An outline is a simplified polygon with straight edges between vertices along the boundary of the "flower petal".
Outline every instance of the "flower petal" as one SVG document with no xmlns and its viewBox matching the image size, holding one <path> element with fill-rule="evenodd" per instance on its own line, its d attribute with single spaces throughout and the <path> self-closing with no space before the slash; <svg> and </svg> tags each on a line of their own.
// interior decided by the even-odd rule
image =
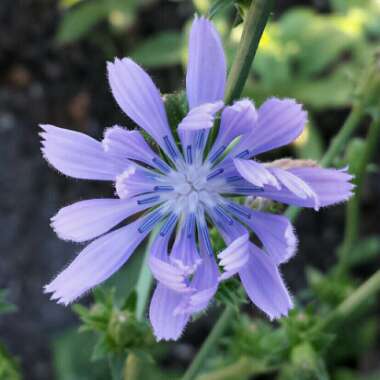
<svg viewBox="0 0 380 380">
<path fill-rule="evenodd" d="M 153 137 L 162 148 L 173 158 L 173 154 L 170 153 L 172 147 L 177 155 L 178 154 L 169 126 L 163 102 L 160 93 L 147 73 L 138 65 L 129 58 L 117 59 L 117 57 L 113 63 L 109 62 L 107 63 L 109 81 L 113 95 L 122 110 L 137 124 Z M 167 147 L 170 143 L 171 148 Z"/>
<path fill-rule="evenodd" d="M 170 167 L 160 159 L 158 155 L 152 150 L 139 131 L 130 131 L 119 126 L 113 126 L 105 131 L 104 137 L 102 141 L 103 147 L 106 153 L 111 156 L 123 161 L 133 160 L 140 161 L 156 168 L 164 172 L 170 171 Z"/>
<path fill-rule="evenodd" d="M 224 273 L 220 276 L 220 280 L 224 280 L 229 278 L 238 273 L 241 268 L 246 264 L 249 259 L 249 233 L 242 235 L 236 239 L 221 252 L 217 255 L 220 261 L 218 265 L 223 266 Z"/>
<path fill-rule="evenodd" d="M 302 199 L 306 199 L 308 198 L 313 200 L 315 210 L 319 210 L 319 202 L 317 194 L 313 190 L 307 183 L 297 176 L 292 173 L 288 170 L 277 168 L 271 168 L 270 170 L 276 177 L 281 184 L 291 192 L 295 194 L 298 197 Z"/>
<path fill-rule="evenodd" d="M 272 258 L 252 244 L 250 246 L 250 258 L 247 264 L 240 272 L 240 278 L 247 293 L 252 302 L 267 314 L 271 320 L 287 315 L 289 310 L 293 307 L 292 301 L 283 281 L 276 265 Z"/>
<path fill-rule="evenodd" d="M 220 126 L 217 138 L 208 156 L 211 163 L 217 161 L 225 151 L 225 150 L 234 139 L 249 132 L 257 121 L 257 113 L 253 103 L 247 99 L 236 101 L 232 106 L 225 107 L 222 113 Z"/>
<path fill-rule="evenodd" d="M 55 127 L 51 125 L 39 125 L 44 130 L 40 134 L 42 138 L 42 150 L 44 158 L 54 167 L 62 173 L 71 177 L 82 179 L 99 180 L 113 180 L 127 166 L 114 159 L 106 155 L 100 142 L 84 134 L 79 132 Z"/>
<path fill-rule="evenodd" d="M 108 199 L 96 199 L 81 201 L 65 207 L 61 209 L 52 219 L 52 226 L 54 230 L 61 239 L 70 240 L 77 242 L 83 242 L 94 238 L 108 231 L 125 219 L 132 215 L 156 204 L 160 201 L 158 197 L 154 202 L 144 203 L 139 203 L 144 198 L 140 197 L 132 200 Z"/>
<path fill-rule="evenodd" d="M 249 221 L 245 220 L 249 226 L 258 237 L 259 238 L 268 254 L 272 257 L 276 264 L 280 264 L 289 260 L 295 253 L 298 241 L 294 233 L 294 229 L 291 223 L 286 217 L 258 211 L 251 211 L 252 216 Z"/>
<path fill-rule="evenodd" d="M 289 144 L 299 136 L 303 130 L 307 122 L 307 114 L 302 108 L 302 106 L 291 99 L 286 99 L 270 98 L 258 109 L 258 118 L 257 122 L 253 127 L 250 133 L 244 137 L 233 151 L 236 154 L 249 150 L 249 157 Z"/>
<path fill-rule="evenodd" d="M 262 187 L 265 185 L 270 185 L 280 189 L 280 186 L 275 176 L 263 165 L 255 161 L 251 160 L 234 159 L 234 164 L 240 175 L 246 180 L 255 186 Z"/>
<path fill-rule="evenodd" d="M 137 221 L 105 235 L 97 239 L 84 248 L 69 266 L 62 272 L 49 284 L 45 288 L 45 292 L 49 293 L 53 293 L 52 299 L 57 299 L 57 302 L 67 305 L 87 291 L 103 282 L 121 267 L 128 259 L 147 234 L 148 230 L 140 234 L 137 228 L 141 222 Z"/>
<path fill-rule="evenodd" d="M 351 197 L 354 186 L 350 181 L 352 180 L 352 176 L 348 173 L 346 169 L 341 170 L 318 168 L 297 168 L 293 169 L 289 169 L 288 172 L 297 177 L 311 188 L 318 198 L 318 206 L 322 207 L 346 201 Z M 286 188 L 278 190 L 272 187 L 265 186 L 260 196 L 284 203 L 304 207 L 315 207 L 315 198 L 301 198 Z"/>
<path fill-rule="evenodd" d="M 191 109 L 205 103 L 214 102 L 223 99 L 226 81 L 227 70 L 225 57 L 220 37 L 218 33 L 211 22 L 205 18 L 195 16 L 190 33 L 189 44 L 189 56 L 186 79 L 186 88 L 189 105 Z"/>
<path fill-rule="evenodd" d="M 174 310 L 185 296 L 167 288 L 163 284 L 158 283 L 150 303 L 149 315 L 154 334 L 158 341 L 163 340 L 177 340 L 181 335 L 190 318 L 189 314 L 174 315 Z"/>
</svg>

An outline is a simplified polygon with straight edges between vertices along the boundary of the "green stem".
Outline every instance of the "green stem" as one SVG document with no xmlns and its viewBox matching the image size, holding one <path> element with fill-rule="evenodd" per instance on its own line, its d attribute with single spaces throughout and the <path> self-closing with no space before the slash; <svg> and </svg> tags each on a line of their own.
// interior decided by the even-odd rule
<svg viewBox="0 0 380 380">
<path fill-rule="evenodd" d="M 380 291 L 380 269 L 367 280 L 358 288 L 344 301 L 333 311 L 323 320 L 315 326 L 315 331 L 321 331 L 327 328 L 330 328 L 336 324 L 342 322 L 342 323 L 354 313 L 358 309 L 373 296 Z"/>
<path fill-rule="evenodd" d="M 256 0 L 251 3 L 244 20 L 244 25 L 240 44 L 233 65 L 229 74 L 225 98 L 225 103 L 229 104 L 234 100 L 240 97 L 251 68 L 252 62 L 255 56 L 259 42 L 273 7 L 274 0 Z"/>
<path fill-rule="evenodd" d="M 377 147 L 380 136 L 380 120 L 374 120 L 370 126 L 366 139 L 366 144 L 364 150 L 364 154 L 358 159 L 360 160 L 355 175 L 353 182 L 356 186 L 355 192 L 355 196 L 351 198 L 347 205 L 345 232 L 343 243 L 340 252 L 340 265 L 342 270 L 347 269 L 347 259 L 350 251 L 358 238 L 359 232 L 360 208 L 360 203 L 365 176 L 367 167 Z"/>
<path fill-rule="evenodd" d="M 127 358 L 124 374 L 124 380 L 137 380 L 141 377 L 139 377 L 141 367 L 140 366 L 140 360 L 135 354 L 131 353 L 130 352 Z"/>
<path fill-rule="evenodd" d="M 194 359 L 181 380 L 191 380 L 195 378 L 202 366 L 205 359 L 209 356 L 210 352 L 215 344 L 223 333 L 230 322 L 236 310 L 231 306 L 227 306 L 220 317 L 210 333 L 204 342 L 201 348 Z"/>
<path fill-rule="evenodd" d="M 250 377 L 250 378 L 254 375 L 266 374 L 274 371 L 278 368 L 273 367 L 269 367 L 266 365 L 249 357 L 244 356 L 235 362 L 218 370 L 213 371 L 205 374 L 198 377 L 197 380 L 217 380 L 240 379 Z"/>
<path fill-rule="evenodd" d="M 331 144 L 322 158 L 320 162 L 320 165 L 325 167 L 331 165 L 336 158 L 341 152 L 348 141 L 358 127 L 365 113 L 365 108 L 361 104 L 357 103 L 352 109 L 348 117 L 340 130 L 336 136 L 332 140 Z M 294 221 L 302 209 L 294 206 L 289 206 L 284 214 L 292 221 Z"/>
</svg>

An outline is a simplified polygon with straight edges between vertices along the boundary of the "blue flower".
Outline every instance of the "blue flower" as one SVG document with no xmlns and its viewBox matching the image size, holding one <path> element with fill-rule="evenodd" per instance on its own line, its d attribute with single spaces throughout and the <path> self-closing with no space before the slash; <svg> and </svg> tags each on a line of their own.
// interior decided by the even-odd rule
<svg viewBox="0 0 380 380">
<path fill-rule="evenodd" d="M 158 283 L 150 305 L 150 319 L 157 339 L 177 339 L 193 314 L 206 308 L 214 296 L 220 282 L 238 274 L 250 299 L 272 319 L 286 315 L 292 306 L 291 298 L 279 272 L 279 266 L 295 254 L 297 242 L 292 225 L 286 217 L 254 210 L 239 203 L 235 197 L 265 198 L 289 204 L 316 209 L 348 199 L 352 191 L 351 176 L 344 170 L 326 169 L 282 159 L 266 165 L 251 157 L 288 144 L 301 134 L 307 121 L 306 112 L 294 100 L 270 98 L 257 111 L 251 100 L 243 99 L 225 107 L 223 102 L 226 80 L 226 62 L 220 38 L 210 21 L 196 16 L 190 34 L 186 90 L 190 110 L 178 126 L 177 132 L 180 144 L 176 143 L 169 126 L 161 95 L 149 76 L 128 57 L 108 64 L 108 76 L 113 95 L 122 110 L 154 139 L 166 156 L 165 160 L 153 150 L 138 131 L 132 131 L 116 126 L 106 130 L 103 141 L 99 142 L 84 134 L 47 125 L 41 125 L 42 151 L 48 162 L 62 173 L 75 178 L 115 182 L 117 198 L 85 200 L 63 208 L 52 219 L 52 226 L 60 238 L 80 242 L 95 239 L 81 251 L 74 261 L 45 288 L 59 303 L 68 304 L 108 278 L 125 264 L 138 246 L 156 226 L 161 226 L 150 251 L 149 266 Z M 226 249 L 215 254 L 208 231 L 211 225 L 215 226 L 226 243 Z M 214 144 L 206 155 L 205 147 L 217 113 L 220 113 L 220 125 Z M 135 214 L 141 215 L 120 228 L 120 223 Z M 262 242 L 260 247 L 251 241 L 252 232 Z"/>
</svg>

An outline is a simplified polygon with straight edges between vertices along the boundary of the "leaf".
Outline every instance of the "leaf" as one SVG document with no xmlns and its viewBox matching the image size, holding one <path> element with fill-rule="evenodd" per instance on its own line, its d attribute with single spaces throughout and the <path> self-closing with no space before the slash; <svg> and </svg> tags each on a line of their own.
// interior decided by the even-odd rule
<svg viewBox="0 0 380 380">
<path fill-rule="evenodd" d="M 101 380 L 108 379 L 109 377 L 108 369 L 106 363 L 100 361 L 94 362 L 90 360 L 89 354 L 93 348 L 96 342 L 96 338 L 93 334 L 87 333 L 78 334 L 77 328 L 71 328 L 67 330 L 53 341 L 53 365 L 55 373 L 55 378 L 58 380 L 89 380 Z"/>
<path fill-rule="evenodd" d="M 215 0 L 211 5 L 208 11 L 207 17 L 210 19 L 211 19 L 218 13 L 222 11 L 228 7 L 232 6 L 234 4 L 234 0 Z"/>
<path fill-rule="evenodd" d="M 11 304 L 6 301 L 7 294 L 7 290 L 1 289 L 0 290 L 0 314 L 4 314 L 13 312 L 17 310 L 16 306 L 15 306 Z"/>
<path fill-rule="evenodd" d="M 172 31 L 173 32 L 168 31 L 159 33 L 145 40 L 130 54 L 132 58 L 142 65 L 149 68 L 155 68 L 182 64 L 182 38 L 181 33 Z"/>
<path fill-rule="evenodd" d="M 77 41 L 92 30 L 95 25 L 108 16 L 108 9 L 105 2 L 102 0 L 95 0 L 91 1 L 87 0 L 81 2 L 74 7 L 65 12 L 59 26 L 56 38 L 58 42 L 62 44 Z"/>
<path fill-rule="evenodd" d="M 347 260 L 349 265 L 353 267 L 359 265 L 368 263 L 375 259 L 379 257 L 380 253 L 380 236 L 373 236 L 363 239 L 354 245 L 352 249 L 347 256 Z"/>
</svg>

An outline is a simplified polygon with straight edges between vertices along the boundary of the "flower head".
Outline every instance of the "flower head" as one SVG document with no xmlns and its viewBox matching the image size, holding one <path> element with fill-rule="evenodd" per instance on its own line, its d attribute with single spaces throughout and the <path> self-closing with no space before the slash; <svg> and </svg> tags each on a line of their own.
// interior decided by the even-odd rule
<svg viewBox="0 0 380 380">
<path fill-rule="evenodd" d="M 170 128 L 161 95 L 151 79 L 135 62 L 127 58 L 108 63 L 108 76 L 113 95 L 122 110 L 154 139 L 164 153 L 165 159 L 153 150 L 138 131 L 130 131 L 118 126 L 107 129 L 101 143 L 81 133 L 42 124 L 42 153 L 50 164 L 63 173 L 74 178 L 110 181 L 114 182 L 117 198 L 85 200 L 63 208 L 52 219 L 52 226 L 60 238 L 80 242 L 95 239 L 80 252 L 76 259 L 45 288 L 59 303 L 68 304 L 105 280 L 126 263 L 136 248 L 154 228 L 160 228 L 150 251 L 149 266 L 158 283 L 153 295 L 149 314 L 157 339 L 178 339 L 192 314 L 206 309 L 217 290 L 219 283 L 235 275 L 239 275 L 245 289 L 252 301 L 272 319 L 285 315 L 292 306 L 291 298 L 279 272 L 279 265 L 294 255 L 297 245 L 293 227 L 286 217 L 251 209 L 238 202 L 243 197 L 265 198 L 289 204 L 316 209 L 348 199 L 352 191 L 351 177 L 345 170 L 323 169 L 312 165 L 300 166 L 282 165 L 280 161 L 265 165 L 252 157 L 287 144 L 300 135 L 307 120 L 306 112 L 294 100 L 270 98 L 257 110 L 250 100 L 244 99 L 229 105 L 223 105 L 226 76 L 226 63 L 220 39 L 211 22 L 204 18 L 195 17 L 190 35 L 189 58 L 186 79 L 186 89 L 189 111 L 177 127 L 178 145 Z M 226 243 L 226 250 L 214 252 L 209 232 L 210 225 L 215 226 Z M 205 148 L 216 114 L 220 114 L 220 126 L 214 143 L 207 153 Z M 127 225 L 118 227 L 121 222 L 137 213 L 142 215 Z M 261 242 L 260 247 L 250 240 L 253 233 Z"/>
</svg>

